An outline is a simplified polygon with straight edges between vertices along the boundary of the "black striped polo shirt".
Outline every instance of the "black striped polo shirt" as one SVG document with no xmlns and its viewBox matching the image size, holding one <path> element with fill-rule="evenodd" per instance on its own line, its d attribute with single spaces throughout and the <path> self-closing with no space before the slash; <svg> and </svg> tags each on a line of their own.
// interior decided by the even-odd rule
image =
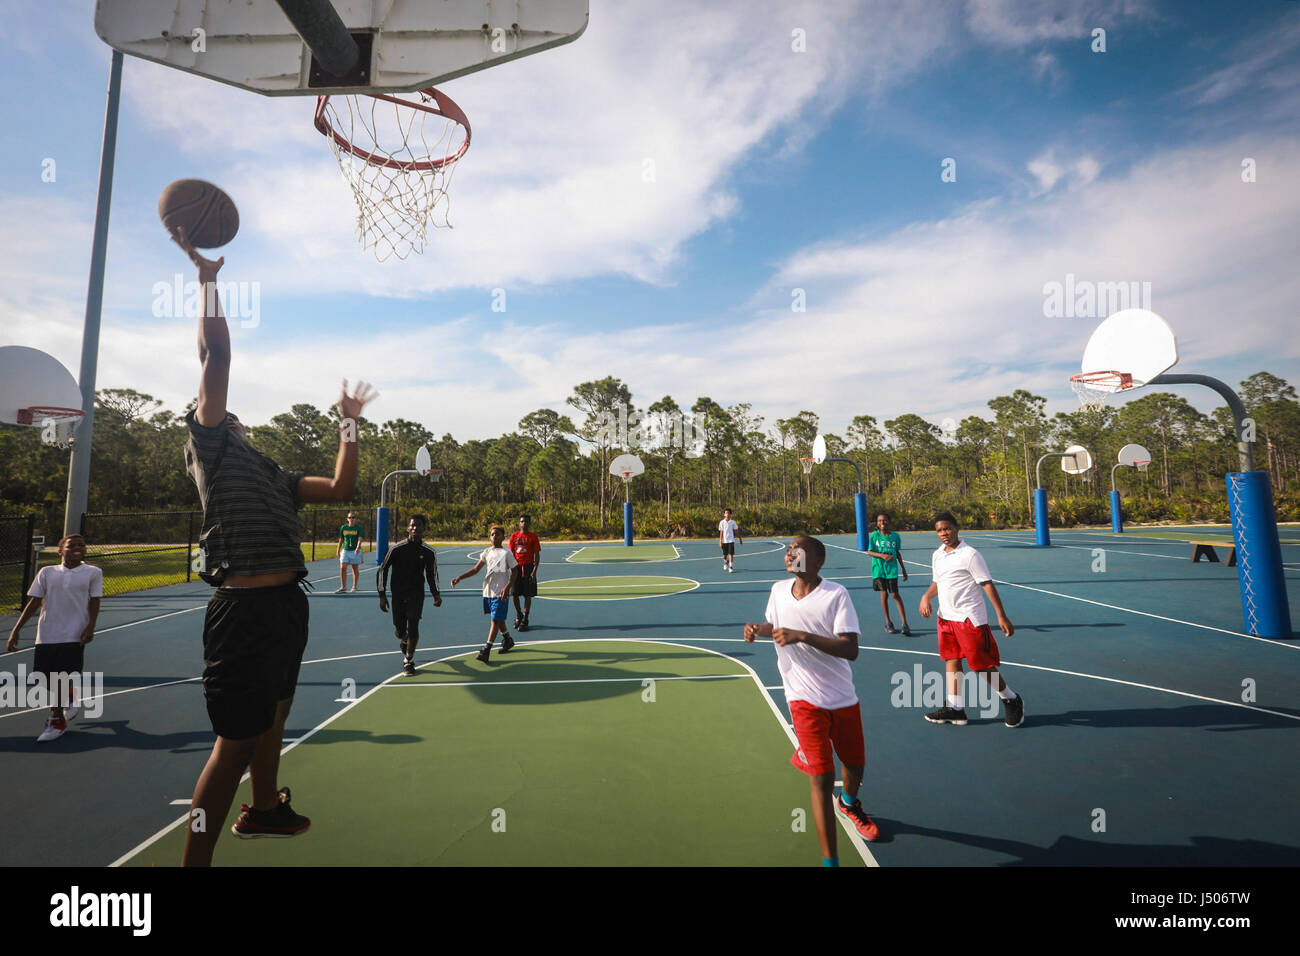
<svg viewBox="0 0 1300 956">
<path fill-rule="evenodd" d="M 186 468 L 198 488 L 203 511 L 198 574 L 207 583 L 218 587 L 227 576 L 295 571 L 301 579 L 307 575 L 300 544 L 304 531 L 297 512 L 298 504 L 297 487 L 303 473 L 290 473 L 227 429 L 227 419 L 214 428 L 198 424 L 193 410 L 185 418 L 191 435 L 185 447 Z"/>
</svg>

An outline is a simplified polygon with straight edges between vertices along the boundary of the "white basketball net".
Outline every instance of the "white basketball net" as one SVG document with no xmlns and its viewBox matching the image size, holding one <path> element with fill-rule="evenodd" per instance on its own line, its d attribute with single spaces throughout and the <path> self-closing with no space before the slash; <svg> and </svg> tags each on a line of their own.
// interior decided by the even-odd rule
<svg viewBox="0 0 1300 956">
<path fill-rule="evenodd" d="M 1143 383 L 1135 381 L 1128 374 L 1113 372 L 1089 373 L 1089 377 L 1072 377 L 1071 385 L 1084 411 L 1096 411 L 1105 406 L 1109 396 L 1119 391 L 1138 386 Z"/>
<path fill-rule="evenodd" d="M 355 149 L 389 161 L 386 165 L 353 153 L 339 143 L 336 136 L 325 135 L 358 207 L 357 236 L 363 248 L 373 249 L 377 261 L 423 252 L 429 226 L 450 228 L 448 191 L 456 164 L 468 143 L 469 131 L 456 119 L 371 96 L 330 96 L 321 111 L 329 126 Z M 433 98 L 423 91 L 416 95 L 422 103 L 433 103 Z"/>
</svg>

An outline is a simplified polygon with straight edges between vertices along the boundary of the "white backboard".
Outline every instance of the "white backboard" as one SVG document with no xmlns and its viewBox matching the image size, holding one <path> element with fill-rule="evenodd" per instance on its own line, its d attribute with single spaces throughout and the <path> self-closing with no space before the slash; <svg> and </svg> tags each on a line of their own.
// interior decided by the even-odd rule
<svg viewBox="0 0 1300 956">
<path fill-rule="evenodd" d="M 1090 470 L 1093 465 L 1092 457 L 1089 451 L 1082 445 L 1071 445 L 1066 450 L 1066 456 L 1061 459 L 1061 469 L 1069 474 L 1082 474 Z"/>
<path fill-rule="evenodd" d="M 428 474 L 431 468 L 431 458 L 429 450 L 426 446 L 422 446 L 417 452 L 415 458 L 415 468 L 422 476 Z"/>
<path fill-rule="evenodd" d="M 350 33 L 369 34 L 369 62 L 359 65 L 367 80 L 363 85 L 335 86 L 312 77 L 312 54 L 275 0 L 97 0 L 94 18 L 96 32 L 104 42 L 125 53 L 265 95 L 312 95 L 416 90 L 574 41 L 586 30 L 589 0 L 329 0 Z"/>
<path fill-rule="evenodd" d="M 635 477 L 644 473 L 644 465 L 640 458 L 631 454 L 624 454 L 616 457 L 609 465 L 609 474 L 619 477 Z"/>
<path fill-rule="evenodd" d="M 820 464 L 824 462 L 827 456 L 827 449 L 825 440 L 823 436 L 819 434 L 814 441 L 811 456 L 816 464 Z"/>
<path fill-rule="evenodd" d="M 1143 445 L 1129 443 L 1122 447 L 1118 455 L 1118 464 L 1129 466 L 1135 466 L 1139 464 L 1148 464 L 1151 460 L 1151 454 Z"/>
<path fill-rule="evenodd" d="M 72 373 L 55 358 L 37 349 L 20 346 L 0 346 L 0 421 L 10 424 L 18 424 L 18 410 L 35 406 L 49 406 L 82 409 L 82 398 L 80 389 Z M 32 421 L 32 427 L 41 427 L 44 422 Z"/>
<path fill-rule="evenodd" d="M 1165 320 L 1155 313 L 1144 309 L 1126 309 L 1109 316 L 1095 329 L 1084 350 L 1080 372 L 1085 373 L 1110 371 L 1131 374 L 1134 387 L 1140 387 L 1175 365 L 1179 359 L 1174 331 Z"/>
</svg>

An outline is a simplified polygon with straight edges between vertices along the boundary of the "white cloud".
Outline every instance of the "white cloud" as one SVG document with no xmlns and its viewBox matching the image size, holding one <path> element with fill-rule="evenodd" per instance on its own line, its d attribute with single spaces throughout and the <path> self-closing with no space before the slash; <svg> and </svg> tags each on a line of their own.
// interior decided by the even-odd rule
<svg viewBox="0 0 1300 956">
<path fill-rule="evenodd" d="M 1156 17 L 1154 5 L 1140 0 L 967 0 L 967 19 L 970 30 L 979 40 L 1009 47 L 1019 47 L 1043 41 L 1077 40 L 1088 36 L 1093 28 L 1100 27 L 1111 29 L 1127 21 L 1147 21 Z"/>
</svg>

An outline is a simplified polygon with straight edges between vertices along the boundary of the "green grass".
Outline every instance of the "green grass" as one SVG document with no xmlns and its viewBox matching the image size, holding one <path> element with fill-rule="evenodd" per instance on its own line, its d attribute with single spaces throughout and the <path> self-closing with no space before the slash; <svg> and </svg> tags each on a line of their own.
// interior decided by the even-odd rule
<svg viewBox="0 0 1300 956">
<path fill-rule="evenodd" d="M 241 866 L 475 865 L 569 866 L 814 866 L 820 863 L 806 777 L 789 765 L 791 745 L 755 683 L 736 662 L 704 651 L 661 644 L 617 641 L 522 644 L 510 655 L 483 666 L 468 655 L 424 666 L 417 678 L 397 678 L 283 755 L 279 776 L 294 789 L 295 808 L 313 818 L 311 831 L 293 840 L 237 841 L 224 823 L 214 863 Z M 179 862 L 185 832 L 179 826 L 128 862 L 134 867 Z M 841 829 L 840 858 L 844 865 L 862 864 Z M 699 675 L 743 675 L 709 680 L 664 680 Z M 246 782 L 234 804 L 250 800 Z"/>
<path fill-rule="evenodd" d="M 696 581 L 680 577 L 646 576 L 610 576 L 567 578 L 539 581 L 538 596 L 560 600 L 620 600 L 667 595 L 691 590 L 699 585 Z"/>
</svg>

